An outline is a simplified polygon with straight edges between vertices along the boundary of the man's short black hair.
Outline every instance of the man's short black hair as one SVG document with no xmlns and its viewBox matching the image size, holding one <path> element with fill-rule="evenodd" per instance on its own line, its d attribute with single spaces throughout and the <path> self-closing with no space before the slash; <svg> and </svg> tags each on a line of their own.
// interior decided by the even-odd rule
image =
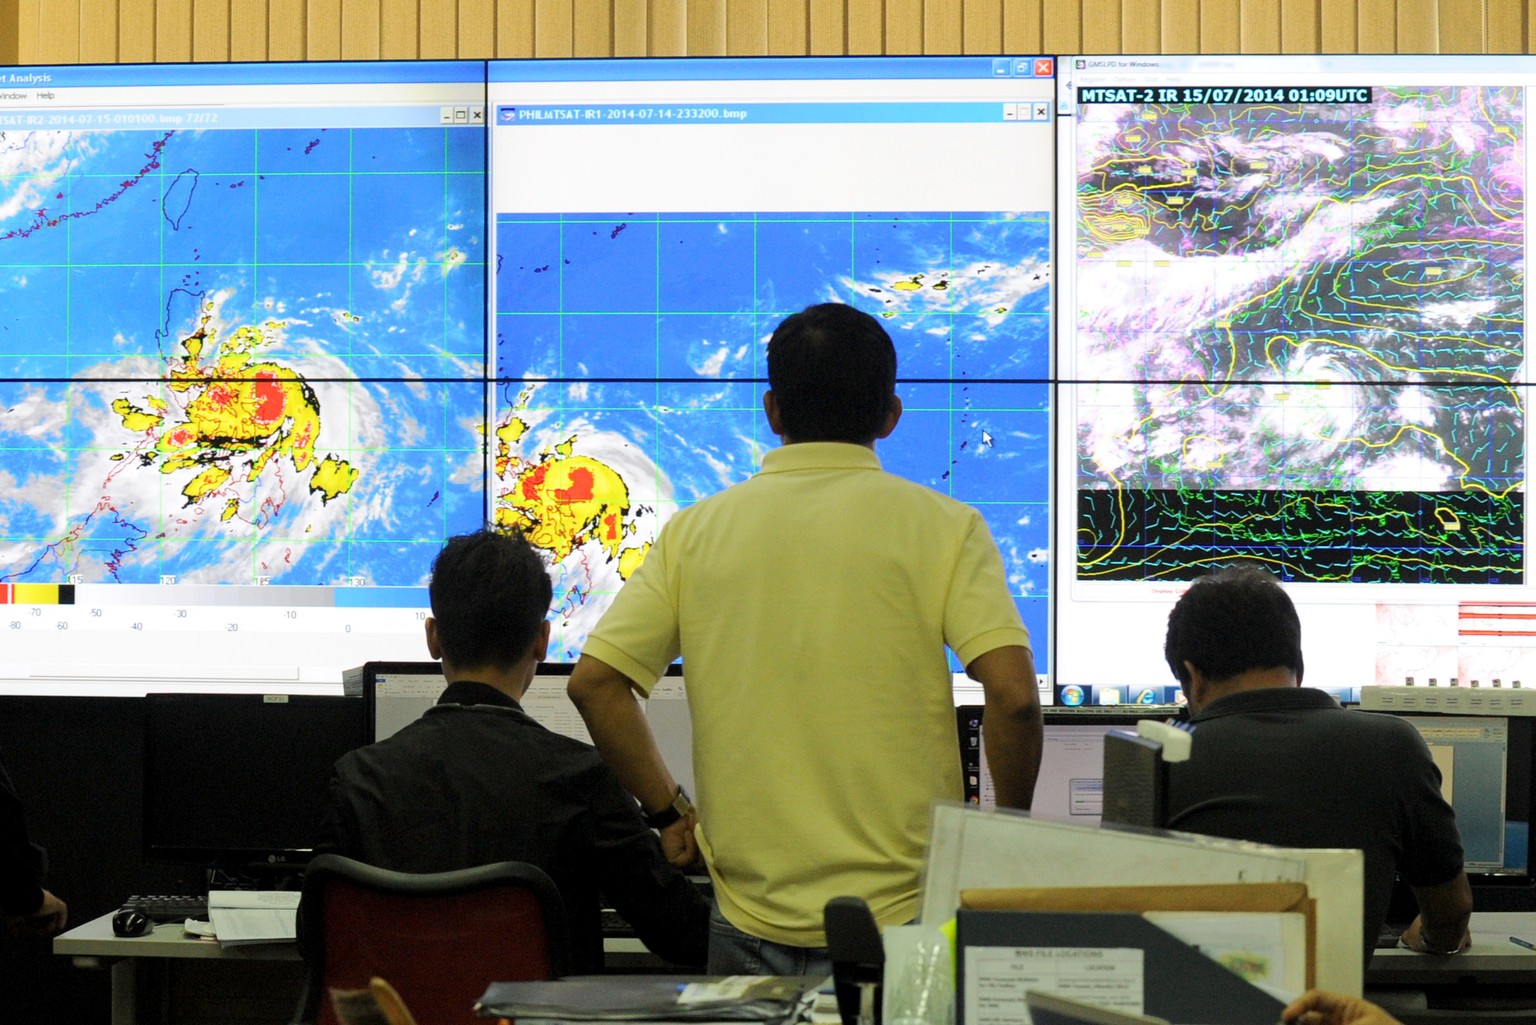
<svg viewBox="0 0 1536 1025">
<path fill-rule="evenodd" d="M 511 667 L 526 655 L 550 609 L 553 587 L 543 559 L 521 534 L 483 530 L 450 538 L 433 561 L 429 595 L 442 657 L 457 667 Z"/>
<path fill-rule="evenodd" d="M 767 361 L 770 386 L 776 397 L 784 435 L 797 442 L 834 441 L 869 444 L 878 438 L 893 404 L 897 362 L 894 345 L 884 327 L 873 316 L 841 303 L 827 303 L 812 306 L 781 321 L 768 342 Z"/>
<path fill-rule="evenodd" d="M 1189 674 L 1183 663 L 1187 660 L 1212 682 L 1221 683 L 1247 671 L 1288 668 L 1301 680 L 1303 672 L 1299 617 L 1291 600 L 1272 573 L 1251 565 L 1227 568 L 1197 579 L 1179 600 L 1169 615 L 1164 657 L 1181 684 L 1189 685 Z"/>
</svg>

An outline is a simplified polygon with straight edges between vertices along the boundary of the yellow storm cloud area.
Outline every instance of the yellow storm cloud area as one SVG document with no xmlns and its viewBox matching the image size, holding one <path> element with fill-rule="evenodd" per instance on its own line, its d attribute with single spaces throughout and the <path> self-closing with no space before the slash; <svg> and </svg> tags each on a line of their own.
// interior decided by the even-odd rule
<svg viewBox="0 0 1536 1025">
<path fill-rule="evenodd" d="M 179 357 L 170 361 L 165 386 L 172 395 L 187 397 L 177 409 L 160 397 L 147 396 L 137 403 L 125 397 L 114 400 L 111 407 L 126 429 L 146 437 L 138 456 L 165 475 L 200 466 L 200 471 L 181 489 L 190 505 L 217 496 L 224 500 L 220 521 L 232 520 L 253 496 L 231 497 L 227 486 L 238 470 L 245 482 L 256 482 L 275 458 L 285 458 L 301 473 L 313 468 L 308 487 L 325 503 L 352 489 L 360 471 L 334 454 L 317 460 L 315 449 L 322 425 L 318 396 L 299 374 L 277 362 L 253 360 L 253 352 L 269 341 L 260 328 L 248 325 L 238 328 L 221 343 L 205 321 L 200 329 L 182 340 Z M 235 465 L 242 458 L 250 458 L 249 467 Z M 274 321 L 267 326 L 278 330 L 284 325 Z"/>
<path fill-rule="evenodd" d="M 182 489 L 182 493 L 188 500 L 189 505 L 217 491 L 228 481 L 231 475 L 229 471 L 223 467 L 215 465 L 209 467 L 197 475 Z"/>
<path fill-rule="evenodd" d="M 323 502 L 327 502 L 350 490 L 358 475 L 358 471 L 345 461 L 330 455 L 320 461 L 310 481 L 310 491 L 320 493 Z"/>
<path fill-rule="evenodd" d="M 550 552 L 557 561 L 569 555 L 578 545 L 596 540 L 612 558 L 618 558 L 627 530 L 625 519 L 630 507 L 629 489 L 619 474 L 603 462 L 578 454 L 540 461 L 519 475 L 509 490 L 501 492 L 494 517 L 499 527 L 520 529 L 532 544 Z"/>
</svg>

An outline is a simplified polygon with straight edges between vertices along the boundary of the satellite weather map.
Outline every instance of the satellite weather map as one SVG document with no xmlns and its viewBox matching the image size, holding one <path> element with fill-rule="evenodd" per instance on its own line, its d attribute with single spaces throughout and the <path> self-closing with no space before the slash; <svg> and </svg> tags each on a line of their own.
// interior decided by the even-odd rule
<svg viewBox="0 0 1536 1025">
<path fill-rule="evenodd" d="M 1235 557 L 1257 558 L 1293 582 L 1523 583 L 1524 413 L 1519 373 L 1523 364 L 1525 127 L 1523 89 L 1470 86 L 1375 88 L 1367 104 L 1082 105 L 1077 137 L 1076 340 L 1077 568 L 1079 580 L 1186 580 Z"/>
<path fill-rule="evenodd" d="M 1047 631 L 1050 239 L 1048 215 L 1039 213 L 645 214 L 500 215 L 496 256 L 498 404 L 492 429 L 489 497 L 494 520 L 523 529 L 556 563 L 556 618 L 549 658 L 574 659 L 586 634 L 674 511 L 750 476 L 776 442 L 760 407 L 767 337 L 782 317 L 817 301 L 848 301 L 882 318 L 897 347 L 904 419 L 877 451 L 885 468 L 979 507 L 1003 552 L 1011 585 L 1043 662 Z"/>
<path fill-rule="evenodd" d="M 0 476 L 0 580 L 420 585 L 440 540 L 482 520 L 484 153 L 480 131 L 397 129 L 0 132 L 0 445 L 6 452 Z"/>
</svg>

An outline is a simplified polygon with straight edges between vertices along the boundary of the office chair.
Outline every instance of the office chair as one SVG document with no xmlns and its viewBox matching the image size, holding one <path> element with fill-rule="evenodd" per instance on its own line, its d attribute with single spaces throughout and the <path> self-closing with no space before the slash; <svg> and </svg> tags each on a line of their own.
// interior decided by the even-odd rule
<svg viewBox="0 0 1536 1025">
<path fill-rule="evenodd" d="M 442 873 L 414 874 L 385 870 L 333 854 L 317 855 L 306 872 L 299 909 L 298 942 L 308 970 L 295 1025 L 338 1025 L 327 991 L 365 989 L 374 975 L 388 979 L 420 1020 L 435 1023 L 479 1023 L 472 1006 L 491 981 L 554 980 L 569 969 L 569 942 L 562 898 L 545 872 L 527 863 L 507 862 Z"/>
</svg>

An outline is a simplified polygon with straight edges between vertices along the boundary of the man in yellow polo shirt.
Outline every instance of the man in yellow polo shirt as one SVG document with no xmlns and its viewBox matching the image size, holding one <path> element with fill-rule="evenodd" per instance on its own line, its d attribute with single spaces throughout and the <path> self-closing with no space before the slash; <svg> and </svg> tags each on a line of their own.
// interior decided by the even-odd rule
<svg viewBox="0 0 1536 1025">
<path fill-rule="evenodd" d="M 946 496 L 882 471 L 873 446 L 893 432 L 900 416 L 894 344 L 876 318 L 841 304 L 822 304 L 785 319 L 768 342 L 767 420 L 784 445 L 766 456 L 760 473 L 675 515 L 590 636 L 568 686 L 602 754 L 639 802 L 675 864 L 690 864 L 701 851 L 712 876 L 718 905 L 711 924 L 709 971 L 713 974 L 797 974 L 829 971 L 821 916 L 828 898 L 861 896 L 882 926 L 914 919 L 932 800 L 963 797 L 947 645 L 985 690 L 986 747 L 1000 807 L 1029 808 L 1041 752 L 1041 719 L 1029 639 L 1007 587 L 1002 559 L 979 512 Z M 661 759 L 638 702 L 681 654 L 692 721 L 697 812 Z"/>
</svg>

